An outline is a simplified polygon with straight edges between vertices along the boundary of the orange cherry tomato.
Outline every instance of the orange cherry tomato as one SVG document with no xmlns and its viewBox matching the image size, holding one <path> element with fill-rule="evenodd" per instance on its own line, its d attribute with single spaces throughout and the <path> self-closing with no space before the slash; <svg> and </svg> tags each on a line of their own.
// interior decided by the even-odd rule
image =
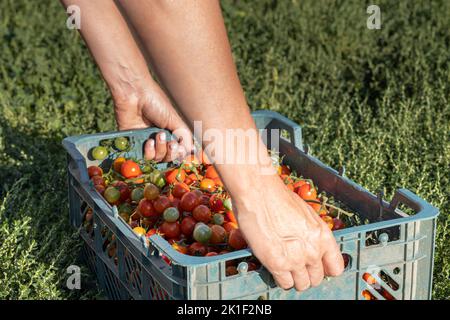
<svg viewBox="0 0 450 320">
<path fill-rule="evenodd" d="M 134 178 L 139 176 L 142 175 L 142 172 L 138 164 L 132 160 L 126 160 L 126 161 L 122 163 L 120 171 L 122 176 L 126 178 L 127 179 Z"/>
<path fill-rule="evenodd" d="M 238 229 L 238 224 L 234 222 L 225 222 L 223 225 L 224 229 L 229 233 L 234 229 Z"/>
<path fill-rule="evenodd" d="M 205 177 L 210 179 L 214 179 L 219 177 L 218 173 L 217 172 L 214 167 L 215 166 L 208 166 L 208 167 L 205 172 Z"/>
<path fill-rule="evenodd" d="M 307 184 L 306 180 L 300 180 L 298 181 L 293 184 L 294 188 L 294 192 L 298 193 L 298 190 L 302 185 Z"/>
<path fill-rule="evenodd" d="M 216 186 L 221 187 L 223 187 L 224 186 L 222 180 L 218 177 L 216 178 L 213 179 L 213 180 Z"/>
<path fill-rule="evenodd" d="M 207 191 L 212 192 L 215 188 L 215 183 L 212 179 L 204 178 L 200 183 L 200 189 L 204 191 Z"/>
<path fill-rule="evenodd" d="M 287 184 L 292 184 L 293 182 L 292 178 L 288 175 L 284 174 L 281 174 L 280 176 L 284 183 Z"/>
<path fill-rule="evenodd" d="M 320 212 L 322 205 L 320 203 L 312 202 L 307 202 L 309 206 L 310 205 L 317 213 L 321 213 Z M 314 198 L 315 201 L 320 202 L 320 200 L 316 198 L 315 200 Z"/>
<path fill-rule="evenodd" d="M 229 210 L 227 211 L 226 212 L 226 216 L 229 222 L 233 222 L 233 223 L 237 224 L 237 220 L 233 212 L 234 211 Z"/>
<path fill-rule="evenodd" d="M 172 184 L 178 181 L 179 182 L 184 182 L 185 178 L 186 178 L 186 174 L 184 169 L 176 168 L 175 169 L 171 169 L 167 171 L 165 175 L 167 183 Z"/>
<path fill-rule="evenodd" d="M 113 167 L 114 171 L 119 172 L 117 173 L 121 173 L 121 168 L 123 163 L 127 161 L 126 160 L 124 157 L 119 157 L 115 159 L 113 163 Z"/>
<path fill-rule="evenodd" d="M 312 186 L 308 183 L 301 186 L 298 191 L 298 194 L 302 199 L 307 200 L 313 200 L 317 198 L 317 192 L 315 188 L 311 187 Z"/>
<path fill-rule="evenodd" d="M 366 273 L 363 274 L 363 278 L 365 282 L 371 285 L 377 284 L 376 283 L 376 279 L 370 274 L 366 272 Z"/>
<path fill-rule="evenodd" d="M 325 215 L 320 217 L 322 218 L 322 220 L 327 224 L 330 230 L 332 230 L 334 225 L 333 220 L 333 218 L 329 216 Z"/>
</svg>

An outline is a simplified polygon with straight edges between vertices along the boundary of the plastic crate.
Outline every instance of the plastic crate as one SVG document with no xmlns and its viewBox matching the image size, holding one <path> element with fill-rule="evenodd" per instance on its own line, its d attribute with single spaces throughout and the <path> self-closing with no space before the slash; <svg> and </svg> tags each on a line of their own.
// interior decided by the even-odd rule
<svg viewBox="0 0 450 320">
<path fill-rule="evenodd" d="M 259 129 L 279 129 L 280 139 L 279 150 L 285 157 L 283 161 L 307 178 L 313 179 L 320 191 L 324 190 L 358 214 L 363 219 L 367 219 L 372 223 L 336 231 L 334 235 L 342 251 L 350 260 L 343 275 L 323 281 L 321 285 L 301 293 L 292 290 L 284 290 L 276 286 L 270 274 L 263 268 L 256 271 L 247 271 L 245 262 L 238 265 L 239 275 L 225 276 L 225 261 L 251 256 L 251 250 L 242 250 L 211 257 L 195 257 L 181 254 L 175 250 L 160 236 L 152 236 L 149 243 L 142 237 L 138 237 L 118 215 L 116 208 L 110 206 L 96 191 L 88 179 L 87 166 L 100 164 L 88 158 L 88 151 L 102 140 L 122 136 L 130 137 L 136 146 L 128 156 L 142 157 L 142 143 L 152 134 L 158 132 L 157 128 L 77 136 L 64 139 L 63 144 L 68 153 L 68 171 L 70 214 L 71 224 L 79 229 L 88 265 L 95 271 L 100 285 L 111 299 L 340 299 L 359 300 L 369 293 L 376 299 L 383 300 L 387 296 L 396 300 L 427 299 L 431 298 L 433 260 L 436 218 L 439 213 L 437 209 L 408 190 L 398 189 L 390 203 L 385 202 L 305 152 L 303 148 L 300 126 L 275 112 L 257 111 L 252 114 Z M 83 219 L 89 207 L 93 209 L 93 223 L 90 228 L 83 227 Z M 363 279 L 366 272 L 370 273 L 380 286 L 374 288 Z M 409 216 L 398 208 L 400 204 L 413 210 Z M 378 244 L 368 245 L 366 240 L 368 236 L 378 239 Z M 162 253 L 173 262 L 170 266 L 162 259 Z M 268 136 L 267 146 L 271 147 L 271 140 Z M 391 286 L 385 283 L 386 278 Z M 285 138 L 286 132 L 290 139 Z"/>
</svg>

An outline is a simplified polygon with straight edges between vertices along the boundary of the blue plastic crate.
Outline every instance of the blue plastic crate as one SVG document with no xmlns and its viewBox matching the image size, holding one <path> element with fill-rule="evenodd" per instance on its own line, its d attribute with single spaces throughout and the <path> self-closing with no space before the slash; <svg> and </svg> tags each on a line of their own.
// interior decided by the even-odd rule
<svg viewBox="0 0 450 320">
<path fill-rule="evenodd" d="M 259 129 L 279 129 L 280 136 L 279 151 L 284 156 L 284 162 L 304 177 L 312 179 L 320 191 L 326 192 L 371 223 L 335 231 L 334 235 L 342 251 L 349 259 L 349 263 L 343 275 L 323 281 L 321 285 L 301 293 L 294 290 L 284 290 L 276 286 L 270 274 L 264 268 L 248 272 L 246 262 L 241 262 L 238 267 L 239 275 L 225 276 L 225 261 L 252 256 L 249 249 L 211 257 L 195 257 L 182 254 L 173 249 L 169 243 L 160 236 L 152 236 L 149 243 L 144 237 L 138 237 L 118 215 L 117 209 L 109 205 L 96 191 L 88 179 L 87 166 L 100 164 L 88 158 L 88 151 L 102 140 L 123 136 L 131 137 L 135 147 L 128 155 L 142 158 L 142 145 L 149 135 L 160 130 L 155 128 L 69 137 L 63 140 L 63 144 L 68 153 L 68 168 L 70 219 L 73 226 L 79 228 L 87 263 L 96 273 L 101 287 L 111 299 L 292 299 L 340 299 L 357 300 L 364 299 L 363 292 L 369 292 L 376 299 L 383 300 L 389 294 L 396 300 L 427 299 L 431 298 L 434 245 L 436 221 L 439 210 L 406 189 L 398 189 L 390 203 L 382 201 L 382 214 L 380 219 L 380 201 L 376 196 L 322 163 L 304 151 L 300 126 L 277 113 L 268 111 L 257 111 L 252 114 Z M 83 220 L 89 207 L 93 209 L 93 223 L 84 227 Z M 378 287 L 371 286 L 362 277 L 367 271 L 377 280 Z M 415 212 L 407 215 L 397 207 L 402 204 Z M 161 258 L 162 253 L 173 262 L 170 266 Z M 378 240 L 371 244 L 366 241 L 368 237 Z M 272 146 L 269 135 L 267 145 Z"/>
</svg>

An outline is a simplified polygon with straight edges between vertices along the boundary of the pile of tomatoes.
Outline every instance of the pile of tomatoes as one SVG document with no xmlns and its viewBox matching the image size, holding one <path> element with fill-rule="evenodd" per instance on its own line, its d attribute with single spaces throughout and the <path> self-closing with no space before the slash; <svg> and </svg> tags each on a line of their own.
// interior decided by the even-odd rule
<svg viewBox="0 0 450 320">
<path fill-rule="evenodd" d="M 214 256 L 246 248 L 247 244 L 240 230 L 233 211 L 231 199 L 213 165 L 202 155 L 201 162 L 195 155 L 189 155 L 178 166 L 172 166 L 165 170 L 158 170 L 156 163 L 150 161 L 125 158 L 122 151 L 114 160 L 107 173 L 100 166 L 90 166 L 87 172 L 95 188 L 109 204 L 117 206 L 120 217 L 126 221 L 137 235 L 148 237 L 157 234 L 163 237 L 180 253 L 196 256 Z M 299 177 L 279 160 L 274 164 L 286 186 L 307 202 L 328 225 L 333 230 L 345 228 L 344 222 L 325 206 L 312 181 Z M 98 146 L 91 153 L 100 161 L 109 154 L 105 146 Z M 255 257 L 247 261 L 249 271 L 261 267 Z M 126 146 L 122 137 L 121 141 L 110 143 L 114 149 L 124 151 Z M 236 264 L 232 262 L 227 262 L 227 275 L 237 274 Z"/>
</svg>

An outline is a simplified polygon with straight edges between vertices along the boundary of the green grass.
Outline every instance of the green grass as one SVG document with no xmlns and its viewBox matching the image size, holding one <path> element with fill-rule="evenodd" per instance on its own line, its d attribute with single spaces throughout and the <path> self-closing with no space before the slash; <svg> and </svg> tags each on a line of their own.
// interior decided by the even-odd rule
<svg viewBox="0 0 450 320">
<path fill-rule="evenodd" d="M 438 224 L 434 278 L 434 299 L 450 298 L 450 225 L 450 108 L 448 98 L 450 94 L 450 1 L 378 1 L 382 11 L 382 30 L 366 29 L 366 3 L 359 1 L 264 0 L 260 1 L 223 1 L 224 13 L 240 75 L 252 109 L 270 109 L 283 113 L 303 126 L 305 140 L 315 155 L 334 168 L 345 164 L 348 176 L 371 191 L 383 187 L 389 200 L 397 187 L 407 187 L 439 208 L 441 212 Z M 77 32 L 66 29 L 64 11 L 57 1 L 2 0 L 0 6 L 0 298 L 56 299 L 100 297 L 91 275 L 85 270 L 81 291 L 65 290 L 66 268 L 72 264 L 79 264 L 79 242 L 68 222 L 68 205 L 66 197 L 65 155 L 60 142 L 65 136 L 115 129 L 111 100 L 99 74 Z"/>
</svg>

